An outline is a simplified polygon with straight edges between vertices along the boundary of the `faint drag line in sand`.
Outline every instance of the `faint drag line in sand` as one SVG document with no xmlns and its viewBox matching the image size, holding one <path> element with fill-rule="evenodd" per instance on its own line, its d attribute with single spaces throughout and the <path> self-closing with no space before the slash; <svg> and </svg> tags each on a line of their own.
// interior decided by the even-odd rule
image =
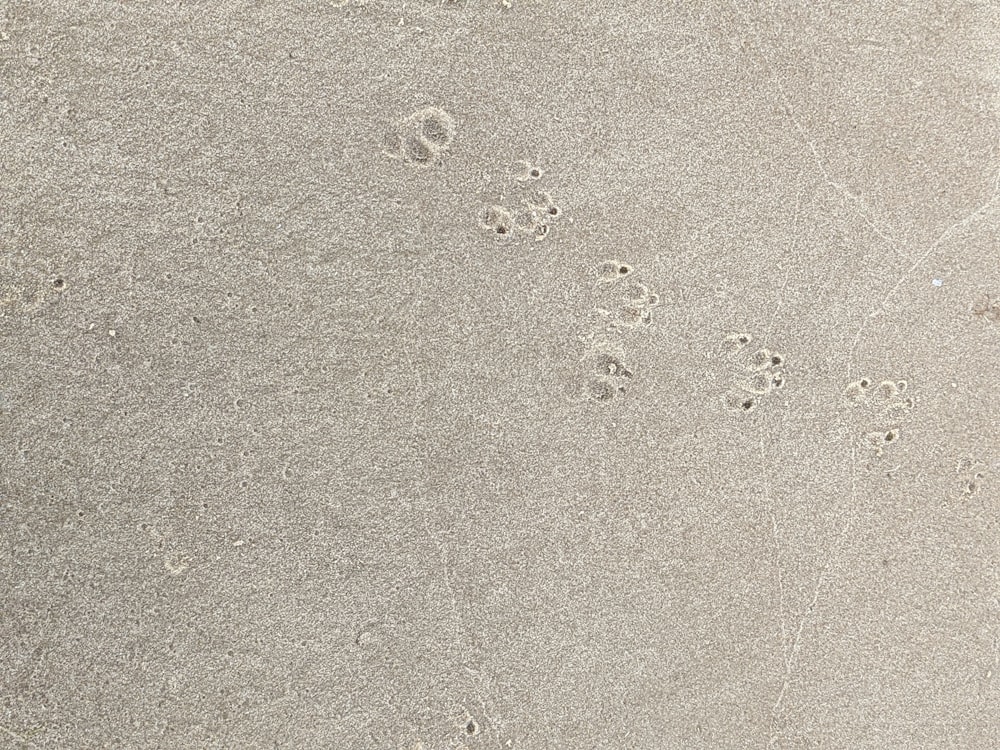
<svg viewBox="0 0 1000 750">
<path fill-rule="evenodd" d="M 489 677 L 477 667 L 466 664 L 464 659 L 465 655 L 473 652 L 473 644 L 469 637 L 469 629 L 452 580 L 452 567 L 448 553 L 447 542 L 432 531 L 429 520 L 424 516 L 423 523 L 428 539 L 438 550 L 441 569 L 450 600 L 452 615 L 452 638 L 454 646 L 458 649 L 458 660 L 463 669 L 472 677 L 475 699 L 481 710 L 482 717 L 486 719 L 493 731 L 502 733 L 504 722 L 486 706 L 487 696 L 491 701 L 495 693 L 490 688 Z"/>
<path fill-rule="evenodd" d="M 856 351 L 864 332 L 870 321 L 875 319 L 885 312 L 887 303 L 905 282 L 952 234 L 985 217 L 1000 195 L 1000 167 L 998 167 L 994 180 L 993 192 L 987 201 L 971 212 L 945 229 L 911 265 L 888 290 L 878 305 L 865 317 L 854 336 L 847 358 L 847 377 L 850 379 Z"/>
<path fill-rule="evenodd" d="M 788 654 L 787 631 L 785 621 L 785 602 L 781 563 L 781 551 L 778 533 L 778 527 L 766 469 L 767 460 L 763 437 L 760 437 L 760 449 L 762 462 L 761 466 L 762 482 L 765 500 L 772 525 L 772 533 L 774 545 L 774 554 L 779 590 L 779 623 L 781 635 L 783 660 L 786 666 L 786 673 L 788 666 Z"/>
<path fill-rule="evenodd" d="M 869 322 L 885 311 L 888 301 L 930 256 L 955 233 L 985 216 L 1000 195 L 1000 167 L 997 172 L 991 197 L 982 205 L 948 227 L 916 259 L 902 250 L 907 245 L 876 226 L 869 208 L 863 199 L 851 193 L 844 184 L 832 178 L 815 144 L 793 113 L 788 95 L 765 56 L 761 55 L 763 65 L 771 73 L 782 99 L 783 110 L 809 151 L 816 169 L 826 184 L 858 207 L 863 220 L 875 234 L 885 241 L 900 255 L 911 263 L 886 292 L 881 301 L 863 321 L 853 338 L 847 358 L 847 370 L 849 378 L 858 345 Z M 801 615 L 790 645 L 788 631 L 785 621 L 785 599 L 777 521 L 772 507 L 770 511 L 779 589 L 779 625 L 781 633 L 784 668 L 781 687 L 771 709 L 768 748 L 775 748 L 779 740 L 778 720 L 782 707 L 786 702 L 801 648 L 806 625 L 812 617 L 820 597 L 828 583 L 831 564 L 839 555 L 858 517 L 857 462 L 857 443 L 851 435 L 850 492 L 849 516 L 837 535 L 816 577 L 816 583 L 806 609 Z M 734 0 L 732 5 L 758 43 L 760 52 L 766 46 L 753 24 Z M 762 469 L 765 499 L 770 506 L 772 502 L 767 476 L 764 444 L 761 437 Z M 887 225 L 893 234 L 897 233 L 894 227 Z"/>
<path fill-rule="evenodd" d="M 779 587 L 779 620 L 782 638 L 782 648 L 785 668 L 781 687 L 771 710 L 771 718 L 767 748 L 774 748 L 778 740 L 779 732 L 777 726 L 780 711 L 789 689 L 795 668 L 797 657 L 801 648 L 804 629 L 813 614 L 824 587 L 829 581 L 827 574 L 832 563 L 841 550 L 846 539 L 857 518 L 857 445 L 852 441 L 851 448 L 850 484 L 850 515 L 831 546 L 817 576 L 816 583 L 806 609 L 801 615 L 794 636 L 789 647 L 784 610 L 784 588 L 780 563 L 780 545 L 777 534 L 777 523 L 772 508 L 770 512 L 775 548 L 775 554 Z M 763 437 L 760 441 L 765 498 L 773 509 L 766 470 L 767 463 Z"/>
<path fill-rule="evenodd" d="M 453 586 L 449 559 L 445 543 L 432 532 L 429 521 L 424 517 L 423 522 L 428 538 L 437 549 L 445 583 L 450 599 L 453 614 L 452 621 L 452 637 L 460 652 L 464 651 L 466 628 L 464 619 L 459 608 L 457 595 Z"/>
<path fill-rule="evenodd" d="M 851 203 L 855 205 L 864 223 L 878 236 L 889 244 L 893 250 L 904 257 L 908 257 L 901 247 L 906 245 L 894 236 L 899 232 L 885 221 L 891 233 L 883 232 L 876 224 L 872 216 L 872 210 L 862 198 L 852 193 L 846 185 L 833 179 L 815 145 L 815 141 L 809 137 L 805 129 L 793 113 L 790 100 L 775 70 L 762 51 L 771 48 L 761 37 L 748 15 L 739 6 L 736 0 L 732 0 L 732 7 L 756 41 L 761 61 L 769 73 L 780 94 L 782 111 L 792 124 L 801 139 L 808 149 L 818 173 L 825 184 Z"/>
<path fill-rule="evenodd" d="M 801 139 L 808 149 L 818 173 L 825 184 L 851 203 L 855 205 L 865 224 L 878 236 L 889 244 L 895 252 L 907 257 L 901 246 L 906 244 L 896 238 L 897 230 L 886 222 L 891 233 L 884 232 L 876 225 L 871 208 L 861 197 L 854 194 L 844 184 L 833 179 L 815 145 L 815 141 L 809 137 L 805 129 L 793 113 L 791 102 L 775 70 L 763 53 L 764 49 L 770 49 L 770 45 L 763 40 L 749 17 L 739 6 L 736 0 L 732 0 L 732 7 L 756 41 L 761 61 L 770 75 L 780 94 L 782 111 L 792 124 Z"/>
<path fill-rule="evenodd" d="M 802 140 L 806 145 L 812 156 L 820 175 L 828 187 L 832 188 L 850 202 L 855 204 L 864 223 L 879 237 L 889 244 L 895 252 L 905 258 L 910 258 L 902 248 L 906 245 L 895 237 L 896 231 L 894 227 L 889 226 L 890 231 L 894 234 L 887 234 L 878 227 L 871 216 L 872 210 L 860 196 L 855 195 L 843 184 L 832 179 L 815 145 L 814 140 L 810 139 L 804 128 L 793 114 L 790 101 L 780 81 L 774 81 L 782 97 L 782 110 L 792 123 Z"/>
<path fill-rule="evenodd" d="M 791 271 L 791 265 L 786 268 L 785 278 L 782 285 L 778 292 L 777 301 L 765 330 L 764 342 L 769 341 L 777 317 L 785 298 L 785 293 L 790 279 Z M 798 239 L 797 230 L 799 226 L 799 222 L 801 209 L 801 199 L 802 195 L 801 192 L 796 196 L 796 206 L 793 221 L 793 226 L 796 231 L 788 249 L 788 256 L 793 257 L 798 245 Z"/>
</svg>

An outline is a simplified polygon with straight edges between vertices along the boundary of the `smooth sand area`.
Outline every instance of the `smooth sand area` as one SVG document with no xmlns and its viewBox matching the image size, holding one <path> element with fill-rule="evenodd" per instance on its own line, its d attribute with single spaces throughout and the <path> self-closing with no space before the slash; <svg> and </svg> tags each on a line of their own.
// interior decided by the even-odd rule
<svg viewBox="0 0 1000 750">
<path fill-rule="evenodd" d="M 6 0 L 0 13 L 0 749 L 583 750 L 1000 749 L 1000 7 L 988 2 L 710 2 L 534 0 Z"/>
</svg>

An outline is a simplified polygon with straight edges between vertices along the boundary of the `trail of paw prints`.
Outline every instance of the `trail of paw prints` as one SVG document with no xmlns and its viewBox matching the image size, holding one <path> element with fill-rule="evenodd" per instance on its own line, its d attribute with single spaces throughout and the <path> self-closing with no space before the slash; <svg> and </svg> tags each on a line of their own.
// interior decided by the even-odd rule
<svg viewBox="0 0 1000 750">
<path fill-rule="evenodd" d="M 858 433 L 874 458 L 881 458 L 889 453 L 899 442 L 904 433 L 903 425 L 916 404 L 906 380 L 889 378 L 876 380 L 867 376 L 849 383 L 845 388 L 844 396 L 852 411 Z"/>
<path fill-rule="evenodd" d="M 785 370 L 786 361 L 784 355 L 765 346 L 755 348 L 753 337 L 750 333 L 733 333 L 726 336 L 725 341 L 730 351 L 727 360 L 730 364 L 731 387 L 726 399 L 727 406 L 732 410 L 743 413 L 750 413 L 768 401 L 776 391 L 782 390 L 787 385 L 787 376 Z"/>
<path fill-rule="evenodd" d="M 440 164 L 451 146 L 456 134 L 456 123 L 451 115 L 438 107 L 424 107 L 407 117 L 392 124 L 385 136 L 385 153 L 407 164 L 419 167 L 427 167 Z"/>
<path fill-rule="evenodd" d="M 549 192 L 537 188 L 536 183 L 544 177 L 543 169 L 523 160 L 517 164 L 518 170 L 513 179 L 512 194 L 511 199 L 505 201 L 502 197 L 499 202 L 486 206 L 483 212 L 482 228 L 505 239 L 516 239 L 532 238 L 538 242 L 546 239 L 562 215 L 562 209 L 554 200 Z"/>
<path fill-rule="evenodd" d="M 579 374 L 583 382 L 579 390 L 583 400 L 607 404 L 626 395 L 633 381 L 636 368 L 625 347 L 626 334 L 633 329 L 651 324 L 653 307 L 659 305 L 659 296 L 639 280 L 632 266 L 618 260 L 605 260 L 594 267 L 594 303 L 593 312 L 596 318 L 593 330 L 589 332 L 589 345 L 580 361 Z"/>
</svg>

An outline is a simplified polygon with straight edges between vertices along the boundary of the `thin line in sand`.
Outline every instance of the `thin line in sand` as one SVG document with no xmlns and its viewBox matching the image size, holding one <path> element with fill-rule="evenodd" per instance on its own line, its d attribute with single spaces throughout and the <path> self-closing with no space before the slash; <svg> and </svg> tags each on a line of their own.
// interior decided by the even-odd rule
<svg viewBox="0 0 1000 750">
<path fill-rule="evenodd" d="M 768 748 L 773 748 L 778 740 L 779 732 L 777 728 L 778 715 L 789 689 L 795 667 L 796 659 L 801 648 L 804 629 L 814 611 L 825 584 L 829 582 L 827 573 L 836 556 L 841 552 L 843 544 L 857 517 L 857 449 L 853 439 L 851 445 L 850 483 L 850 515 L 825 556 L 825 560 L 818 573 L 814 590 L 805 612 L 801 614 L 795 635 L 789 648 L 784 611 L 784 589 L 780 563 L 780 546 L 777 534 L 777 522 L 773 510 L 773 502 L 766 470 L 767 462 L 763 437 L 760 437 L 760 446 L 762 465 L 762 483 L 772 522 L 779 589 L 779 621 L 782 639 L 782 648 L 785 667 L 780 690 L 771 709 Z"/>
<path fill-rule="evenodd" d="M 855 355 L 863 334 L 869 322 L 878 317 L 886 311 L 886 305 L 890 299 L 913 273 L 955 232 L 984 217 L 1000 196 L 1000 166 L 998 168 L 994 181 L 994 189 L 989 199 L 980 206 L 944 230 L 938 237 L 899 278 L 888 290 L 880 302 L 865 318 L 853 338 L 847 359 L 847 377 L 850 381 Z"/>
</svg>

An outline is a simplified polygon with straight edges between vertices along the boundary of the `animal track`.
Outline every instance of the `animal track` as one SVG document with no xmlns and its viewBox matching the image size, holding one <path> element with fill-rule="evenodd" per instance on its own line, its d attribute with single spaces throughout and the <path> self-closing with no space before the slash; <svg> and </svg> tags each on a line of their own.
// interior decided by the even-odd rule
<svg viewBox="0 0 1000 750">
<path fill-rule="evenodd" d="M 858 406 L 863 407 L 869 412 L 881 416 L 885 416 L 900 411 L 907 411 L 913 408 L 915 402 L 912 396 L 908 395 L 909 385 L 906 380 L 883 379 L 877 383 L 872 378 L 864 377 L 858 380 L 853 381 L 846 386 L 844 393 L 848 401 Z"/>
<path fill-rule="evenodd" d="M 649 287 L 634 277 L 634 269 L 628 264 L 616 259 L 609 259 L 598 264 L 594 270 L 597 280 L 595 287 L 596 302 L 595 311 L 606 321 L 605 330 L 611 333 L 651 324 L 653 308 L 659 305 L 659 295 L 649 289 Z"/>
<path fill-rule="evenodd" d="M 520 160 L 517 164 L 521 169 L 519 175 L 515 178 L 521 182 L 527 182 L 541 179 L 544 173 L 540 168 L 525 160 Z"/>
<path fill-rule="evenodd" d="M 764 403 L 773 392 L 785 388 L 787 380 L 784 355 L 765 347 L 750 351 L 750 345 L 753 341 L 753 336 L 748 333 L 731 333 L 725 337 L 725 342 L 731 349 L 729 360 L 734 366 L 732 374 L 734 390 L 727 395 L 726 402 L 731 409 L 748 413 Z"/>
<path fill-rule="evenodd" d="M 899 423 L 914 406 L 915 402 L 909 391 L 908 381 L 900 379 L 884 378 L 876 382 L 874 378 L 864 377 L 849 383 L 845 388 L 844 396 L 853 408 L 866 444 L 872 448 L 876 458 L 882 457 L 891 446 L 898 442 L 903 433 Z"/>
<path fill-rule="evenodd" d="M 987 466 L 984 462 L 975 459 L 967 458 L 959 462 L 956 468 L 956 473 L 960 476 L 961 489 L 962 495 L 967 498 L 977 495 L 982 489 L 988 478 L 989 474 Z"/>
<path fill-rule="evenodd" d="M 587 353 L 584 358 L 588 363 L 594 376 L 621 378 L 631 378 L 633 374 L 623 361 L 623 357 L 605 347 L 600 347 Z"/>
<path fill-rule="evenodd" d="M 408 747 L 414 750 L 435 750 L 439 748 L 483 747 L 482 741 L 486 739 L 488 747 L 496 747 L 502 732 L 495 718 L 487 715 L 485 705 L 478 700 L 479 710 L 472 711 L 464 707 L 448 716 L 442 716 L 429 725 L 426 725 L 419 730 L 413 727 L 415 734 L 418 730 L 424 736 Z M 500 747 L 513 747 L 500 742 Z"/>
<path fill-rule="evenodd" d="M 481 730 L 479 724 L 474 717 L 470 715 L 465 722 L 463 728 L 465 735 L 470 736 L 475 736 L 480 734 Z"/>
<path fill-rule="evenodd" d="M 386 136 L 386 152 L 392 157 L 401 159 L 405 163 L 421 166 L 429 166 L 441 162 L 444 155 L 450 148 L 456 133 L 456 123 L 450 114 L 437 107 L 426 107 L 415 112 L 408 117 L 393 124 Z"/>
<path fill-rule="evenodd" d="M 483 219 L 483 226 L 493 232 L 501 236 L 508 235 L 512 230 L 514 226 L 514 218 L 511 212 L 506 208 L 500 205 L 490 205 L 486 210 Z"/>
<path fill-rule="evenodd" d="M 617 259 L 601 261 L 591 270 L 595 299 L 594 312 L 600 320 L 590 334 L 591 344 L 581 359 L 582 374 L 586 381 L 583 391 L 588 400 L 605 403 L 626 394 L 634 376 L 634 368 L 628 357 L 620 337 L 629 330 L 651 323 L 651 308 L 659 304 L 659 296 L 638 278 L 632 266 Z"/>
<path fill-rule="evenodd" d="M 900 436 L 900 427 L 892 427 L 886 430 L 877 430 L 866 433 L 865 438 L 868 444 L 874 449 L 876 457 L 882 457 L 890 444 L 897 442 Z"/>
<path fill-rule="evenodd" d="M 511 204 L 498 203 L 486 208 L 487 218 L 483 223 L 485 228 L 507 237 L 531 237 L 538 241 L 548 238 L 553 225 L 562 215 L 562 210 L 547 191 L 530 189 L 527 184 L 541 179 L 544 174 L 542 169 L 527 162 L 519 162 L 520 170 L 515 177 L 515 199 Z"/>
<path fill-rule="evenodd" d="M 625 386 L 617 383 L 613 378 L 606 376 L 593 376 L 587 381 L 586 388 L 586 395 L 590 400 L 601 403 L 610 402 L 620 395 L 626 392 Z"/>
<path fill-rule="evenodd" d="M 988 294 L 984 294 L 973 302 L 971 309 L 972 314 L 977 317 L 982 318 L 994 324 L 1000 324 L 1000 299 L 994 298 Z"/>
<path fill-rule="evenodd" d="M 582 373 L 586 381 L 583 391 L 586 399 L 600 403 L 605 403 L 611 401 L 627 392 L 628 383 L 633 377 L 633 370 L 627 362 L 622 348 L 608 343 L 601 343 L 588 350 L 581 359 Z"/>
<path fill-rule="evenodd" d="M 727 396 L 726 400 L 727 406 L 732 409 L 742 411 L 745 413 L 753 412 L 759 405 L 761 400 L 758 396 L 742 394 L 732 393 Z"/>
</svg>

